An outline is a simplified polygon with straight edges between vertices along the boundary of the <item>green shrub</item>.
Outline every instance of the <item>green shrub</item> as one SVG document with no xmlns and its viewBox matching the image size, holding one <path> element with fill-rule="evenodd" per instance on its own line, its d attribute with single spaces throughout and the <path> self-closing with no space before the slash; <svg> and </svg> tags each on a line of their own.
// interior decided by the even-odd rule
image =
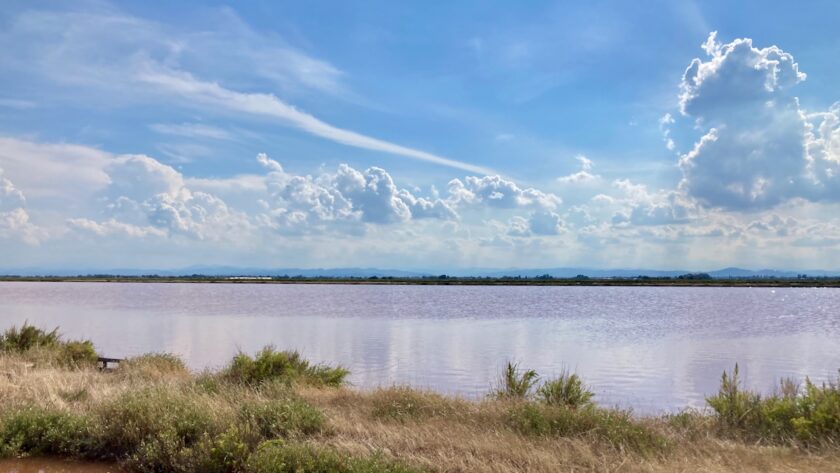
<svg viewBox="0 0 840 473">
<path fill-rule="evenodd" d="M 60 363 L 66 366 L 75 367 L 92 366 L 96 364 L 98 359 L 98 355 L 91 341 L 70 341 L 61 343 L 61 353 L 59 357 Z"/>
<path fill-rule="evenodd" d="M 225 412 L 216 412 L 202 400 L 201 395 L 168 390 L 162 387 L 126 393 L 100 406 L 98 418 L 102 428 L 101 454 L 105 457 L 118 458 L 132 457 L 138 464 L 146 462 L 154 464 L 153 458 L 176 461 L 178 452 L 190 448 L 207 436 L 213 436 L 223 431 L 232 419 L 225 417 Z"/>
<path fill-rule="evenodd" d="M 13 326 L 5 331 L 0 337 L 0 351 L 22 353 L 34 348 L 45 347 L 52 347 L 58 345 L 60 338 L 57 328 L 49 332 L 25 323 L 19 328 Z"/>
<path fill-rule="evenodd" d="M 248 463 L 248 472 L 253 473 L 419 473 L 423 471 L 377 455 L 360 457 L 342 454 L 334 450 L 298 443 L 289 443 L 281 441 L 269 441 L 260 445 L 250 459 Z"/>
<path fill-rule="evenodd" d="M 707 398 L 707 402 L 713 410 L 720 431 L 725 434 L 760 442 L 777 443 L 795 443 L 807 446 L 815 446 L 840 442 L 840 385 L 832 382 L 818 386 L 806 378 L 804 389 L 790 380 L 782 380 L 779 392 L 766 397 L 742 389 L 737 364 L 731 374 L 724 372 L 721 379 L 721 385 L 717 395 Z"/>
<path fill-rule="evenodd" d="M 91 341 L 82 340 L 64 341 L 56 328 L 50 332 L 30 325 L 26 322 L 19 328 L 13 326 L 0 335 L 0 352 L 24 354 L 38 361 L 45 360 L 49 362 L 72 368 L 95 365 L 98 356 Z"/>
<path fill-rule="evenodd" d="M 663 436 L 645 425 L 633 419 L 629 412 L 619 410 L 598 408 L 590 405 L 580 409 L 567 408 L 530 402 L 512 406 L 508 414 L 508 423 L 515 430 L 526 435 L 590 438 L 608 445 L 619 450 L 627 450 L 642 454 L 662 452 L 666 447 L 666 441 Z"/>
<path fill-rule="evenodd" d="M 321 411 L 302 400 L 292 399 L 288 400 L 274 400 L 259 402 L 249 402 L 242 405 L 239 414 L 240 423 L 251 425 L 262 438 L 267 439 L 304 435 L 309 435 L 321 432 L 324 428 L 325 418 Z"/>
<path fill-rule="evenodd" d="M 558 378 L 547 381 L 537 390 L 537 398 L 548 405 L 578 408 L 592 404 L 592 399 L 594 395 L 587 387 L 583 385 L 582 381 L 577 374 L 570 374 L 564 371 Z"/>
<path fill-rule="evenodd" d="M 707 402 L 712 408 L 721 424 L 731 429 L 744 429 L 754 422 L 755 416 L 759 409 L 761 401 L 760 395 L 742 390 L 740 386 L 741 382 L 739 375 L 739 367 L 736 363 L 734 370 L 731 375 L 725 371 L 722 375 L 719 393 L 715 396 L 707 398 Z"/>
<path fill-rule="evenodd" d="M 532 389 L 539 380 L 539 376 L 535 370 L 520 370 L 517 363 L 508 362 L 502 375 L 500 376 L 499 385 L 493 395 L 500 399 L 507 399 L 518 400 L 527 399 L 530 395 Z"/>
<path fill-rule="evenodd" d="M 251 384 L 257 384 L 267 381 L 282 381 L 288 383 L 299 382 L 312 385 L 338 387 L 342 385 L 349 372 L 341 367 L 330 367 L 322 365 L 312 365 L 295 351 L 278 351 L 269 346 L 260 351 L 253 358 L 243 353 L 236 355 L 223 374 L 226 378 L 233 381 Z"/>
<path fill-rule="evenodd" d="M 216 437 L 208 437 L 203 440 L 196 449 L 198 461 L 194 470 L 203 473 L 229 473 L 245 471 L 248 460 L 253 450 L 262 440 L 248 425 L 234 425 Z"/>
<path fill-rule="evenodd" d="M 8 413 L 0 420 L 0 456 L 45 455 L 61 455 L 76 456 L 84 454 L 91 450 L 92 444 L 91 423 L 87 417 L 58 410 L 33 407 L 24 407 Z"/>
</svg>

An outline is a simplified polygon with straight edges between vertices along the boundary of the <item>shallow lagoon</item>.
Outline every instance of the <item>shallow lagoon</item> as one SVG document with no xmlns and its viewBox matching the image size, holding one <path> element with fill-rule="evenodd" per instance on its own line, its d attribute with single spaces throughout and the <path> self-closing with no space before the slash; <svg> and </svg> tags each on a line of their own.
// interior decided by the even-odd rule
<svg viewBox="0 0 840 473">
<path fill-rule="evenodd" d="M 704 396 L 716 390 L 721 372 L 739 362 L 748 386 L 770 392 L 780 377 L 827 379 L 838 374 L 840 355 L 840 289 L 683 287 L 397 286 L 383 285 L 66 283 L 1 282 L 0 287 L 0 323 L 3 327 L 27 321 L 45 327 L 59 326 L 67 336 L 91 338 L 104 356 L 122 357 L 160 350 L 181 355 L 195 370 L 221 366 L 239 350 L 253 352 L 267 344 L 299 350 L 312 360 L 349 367 L 352 383 L 362 388 L 402 383 L 475 398 L 487 393 L 506 360 L 513 359 L 548 376 L 567 368 L 578 372 L 592 387 L 599 403 L 633 408 L 644 413 L 678 410 L 687 406 L 702 407 Z"/>
</svg>

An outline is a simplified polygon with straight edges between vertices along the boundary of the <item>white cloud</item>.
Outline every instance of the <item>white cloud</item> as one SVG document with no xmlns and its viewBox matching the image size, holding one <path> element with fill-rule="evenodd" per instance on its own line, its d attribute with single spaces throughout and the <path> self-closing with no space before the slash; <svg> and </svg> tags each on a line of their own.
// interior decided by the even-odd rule
<svg viewBox="0 0 840 473">
<path fill-rule="evenodd" d="M 25 209 L 26 201 L 24 195 L 8 178 L 4 177 L 4 171 L 0 167 L 0 239 L 16 238 L 33 245 L 37 244 L 47 235 L 44 231 L 30 222 L 30 216 Z"/>
<path fill-rule="evenodd" d="M 536 211 L 531 214 L 528 221 L 531 232 L 537 235 L 556 235 L 562 233 L 564 230 L 565 224 L 560 215 L 550 211 Z"/>
<path fill-rule="evenodd" d="M 64 85 L 94 87 L 95 92 L 111 91 L 107 96 L 146 101 L 154 98 L 215 112 L 234 112 L 271 118 L 312 135 L 349 146 L 410 158 L 482 174 L 490 172 L 485 168 L 401 145 L 329 124 L 295 107 L 272 93 L 242 92 L 220 85 L 224 83 L 248 84 L 247 90 L 274 90 L 262 82 L 241 78 L 241 71 L 271 79 L 283 84 L 300 85 L 324 92 L 341 93 L 338 82 L 341 72 L 327 63 L 308 56 L 280 40 L 260 37 L 243 23 L 231 10 L 223 9 L 215 13 L 224 28 L 217 31 L 183 32 L 175 28 L 123 14 L 112 8 L 98 11 L 68 12 L 27 11 L 14 18 L 8 31 L 0 35 L 0 49 L 15 52 L 0 61 L 16 70 L 32 70 Z"/>
<path fill-rule="evenodd" d="M 139 155 L 124 155 L 113 158 L 104 169 L 112 181 L 104 192 L 107 212 L 110 216 L 109 221 L 96 225 L 88 219 L 70 219 L 71 226 L 102 235 L 118 231 L 133 236 L 159 235 L 162 230 L 175 235 L 182 235 L 201 240 L 233 240 L 249 231 L 251 224 L 246 215 L 230 209 L 224 201 L 209 193 L 191 190 L 186 186 L 183 176 L 173 168 L 147 156 Z M 149 231 L 147 227 L 154 227 L 160 231 Z"/>
<path fill-rule="evenodd" d="M 448 185 L 449 197 L 448 201 L 455 206 L 481 204 L 491 207 L 512 209 L 517 208 L 534 208 L 548 210 L 554 210 L 562 203 L 562 199 L 557 195 L 550 193 L 546 193 L 534 188 L 521 188 L 515 182 L 505 179 L 498 175 L 488 175 L 483 177 L 467 176 L 464 181 L 456 178 L 450 181 Z"/>
<path fill-rule="evenodd" d="M 659 123 L 660 130 L 662 134 L 666 147 L 670 151 L 674 151 L 676 147 L 675 143 L 671 136 L 671 125 L 675 124 L 675 120 L 670 113 L 666 113 L 665 115 L 660 118 Z"/>
<path fill-rule="evenodd" d="M 166 231 L 152 226 L 145 226 L 143 227 L 122 222 L 112 219 L 100 222 L 85 218 L 72 218 L 67 220 L 68 226 L 73 230 L 90 233 L 100 237 L 109 237 L 121 235 L 125 235 L 130 237 L 143 238 L 149 236 L 166 237 Z"/>
<path fill-rule="evenodd" d="M 836 158 L 837 107 L 825 113 L 809 115 L 800 108 L 797 98 L 791 94 L 791 89 L 806 78 L 791 55 L 774 46 L 759 49 L 754 47 L 750 39 L 740 39 L 721 45 L 713 32 L 704 46 L 709 60 L 695 59 L 685 72 L 681 88 L 680 105 L 681 113 L 705 129 L 704 135 L 679 161 L 684 177 L 681 186 L 688 194 L 707 206 L 738 210 L 771 208 L 789 199 L 797 197 L 816 200 L 840 198 L 837 188 L 840 183 L 836 176 L 840 165 Z"/>
<path fill-rule="evenodd" d="M 340 165 L 335 174 L 325 173 L 316 177 L 287 174 L 280 164 L 261 153 L 257 158 L 258 162 L 269 170 L 266 181 L 271 209 L 268 216 L 278 229 L 305 232 L 341 231 L 352 232 L 362 231 L 358 224 L 365 223 L 384 224 L 403 223 L 413 219 L 456 219 L 457 215 L 448 203 L 442 200 L 418 197 L 405 189 L 398 189 L 392 177 L 384 169 L 373 167 L 361 172 L 345 164 Z"/>
<path fill-rule="evenodd" d="M 144 19 L 121 12 L 117 6 L 101 3 L 97 5 L 77 5 L 77 9 L 48 10 L 35 8 L 24 10 L 9 20 L 8 27 L 0 36 L 0 46 L 9 53 L 0 59 L 0 63 L 12 64 L 21 68 L 35 69 L 66 83 L 96 82 L 102 84 L 119 85 L 111 80 L 131 71 L 130 66 L 139 59 L 148 58 L 170 65 L 188 64 L 201 73 L 214 74 L 242 83 L 253 83 L 257 78 L 289 93 L 311 90 L 321 94 L 343 95 L 347 92 L 341 81 L 342 71 L 325 61 L 309 55 L 275 35 L 263 35 L 250 28 L 230 8 L 196 9 L 193 14 L 206 20 L 199 30 Z"/>
<path fill-rule="evenodd" d="M 183 123 L 179 124 L 155 124 L 149 125 L 150 129 L 158 133 L 162 134 L 180 136 L 190 138 L 209 138 L 219 140 L 229 140 L 233 139 L 233 135 L 226 130 L 216 127 L 199 123 Z"/>
<path fill-rule="evenodd" d="M 242 93 L 225 88 L 217 83 L 202 81 L 186 72 L 162 68 L 157 65 L 150 64 L 145 70 L 139 72 L 136 79 L 141 82 L 190 101 L 234 111 L 277 118 L 292 126 L 319 137 L 350 146 L 402 156 L 477 173 L 490 173 L 488 169 L 475 165 L 442 157 L 431 153 L 399 145 L 331 125 L 282 101 L 272 94 L 258 93 Z"/>
<path fill-rule="evenodd" d="M 635 183 L 627 179 L 620 179 L 613 182 L 613 186 L 619 193 L 615 195 L 600 194 L 593 197 L 589 205 L 582 208 L 586 211 L 603 215 L 607 212 L 612 214 L 610 220 L 614 225 L 629 226 L 627 225 L 642 226 L 673 225 L 687 223 L 698 217 L 698 210 L 693 201 L 680 192 L 668 190 L 650 191 L 646 185 Z"/>
<path fill-rule="evenodd" d="M 25 198 L 22 192 L 16 188 L 12 182 L 8 178 L 4 177 L 4 172 L 2 168 L 0 168 L 0 211 L 6 211 L 20 207 L 22 207 L 25 203 Z"/>
<path fill-rule="evenodd" d="M 39 206 L 44 205 L 56 210 L 67 208 L 76 208 L 109 183 L 110 179 L 103 169 L 110 158 L 109 154 L 90 147 L 71 144 L 46 144 L 6 137 L 0 137 L 0 168 L 4 169 L 6 174 L 27 197 L 31 205 Z"/>
<path fill-rule="evenodd" d="M 505 233 L 510 236 L 521 237 L 546 236 L 555 236 L 565 232 L 565 223 L 561 216 L 556 213 L 549 211 L 535 211 L 530 213 L 527 217 L 515 216 L 510 219 Z"/>
<path fill-rule="evenodd" d="M 600 180 L 601 176 L 591 172 L 594 165 L 593 161 L 581 155 L 574 157 L 580 164 L 580 169 L 578 172 L 558 178 L 558 182 L 565 184 L 580 184 L 591 183 Z"/>
</svg>

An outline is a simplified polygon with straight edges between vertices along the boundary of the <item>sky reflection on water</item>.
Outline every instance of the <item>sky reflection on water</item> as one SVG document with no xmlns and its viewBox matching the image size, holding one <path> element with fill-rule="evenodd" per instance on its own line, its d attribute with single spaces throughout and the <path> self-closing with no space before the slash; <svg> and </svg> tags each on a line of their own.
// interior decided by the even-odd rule
<svg viewBox="0 0 840 473">
<path fill-rule="evenodd" d="M 633 408 L 640 412 L 674 411 L 687 406 L 702 407 L 704 396 L 716 391 L 721 372 L 739 362 L 748 386 L 770 392 L 780 377 L 824 379 L 835 376 L 840 365 L 840 314 L 840 289 L 621 287 L 463 287 L 294 285 L 46 283 L 0 283 L 0 322 L 5 326 L 29 322 L 49 327 L 58 326 L 69 336 L 91 338 L 104 355 L 120 357 L 165 350 L 182 356 L 193 369 L 221 367 L 237 350 L 252 352 L 269 343 L 284 349 L 297 349 L 315 361 L 344 365 L 352 371 L 351 382 L 360 387 L 406 384 L 472 397 L 488 392 L 506 360 L 516 360 L 548 377 L 566 368 L 576 371 L 594 388 L 599 403 Z"/>
</svg>

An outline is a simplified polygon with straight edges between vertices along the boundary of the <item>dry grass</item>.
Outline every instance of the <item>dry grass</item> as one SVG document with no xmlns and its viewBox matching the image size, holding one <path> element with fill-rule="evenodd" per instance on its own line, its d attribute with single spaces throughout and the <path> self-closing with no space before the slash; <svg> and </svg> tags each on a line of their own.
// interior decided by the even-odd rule
<svg viewBox="0 0 840 473">
<path fill-rule="evenodd" d="M 489 399 L 482 401 L 467 401 L 402 387 L 370 391 L 269 383 L 258 386 L 234 384 L 212 374 L 192 375 L 170 358 L 145 357 L 109 373 L 87 368 L 71 369 L 14 355 L 0 357 L 0 416 L 22 406 L 33 406 L 81 415 L 100 413 L 128 399 L 143 399 L 149 393 L 168 393 L 156 408 L 187 400 L 194 412 L 205 412 L 208 419 L 198 419 L 219 432 L 238 423 L 236 415 L 244 404 L 257 405 L 279 399 L 300 399 L 323 413 L 324 426 L 307 431 L 298 439 L 306 444 L 362 458 L 377 455 L 430 471 L 447 472 L 554 472 L 558 471 L 601 472 L 840 472 L 840 450 L 831 448 L 807 451 L 794 448 L 758 446 L 718 437 L 711 418 L 694 413 L 670 418 L 631 419 L 632 426 L 664 444 L 637 448 L 597 429 L 562 434 L 522 431 L 511 418 L 526 401 Z M 245 468 L 244 461 L 231 468 Z M 137 460 L 128 467 L 138 468 Z"/>
</svg>

